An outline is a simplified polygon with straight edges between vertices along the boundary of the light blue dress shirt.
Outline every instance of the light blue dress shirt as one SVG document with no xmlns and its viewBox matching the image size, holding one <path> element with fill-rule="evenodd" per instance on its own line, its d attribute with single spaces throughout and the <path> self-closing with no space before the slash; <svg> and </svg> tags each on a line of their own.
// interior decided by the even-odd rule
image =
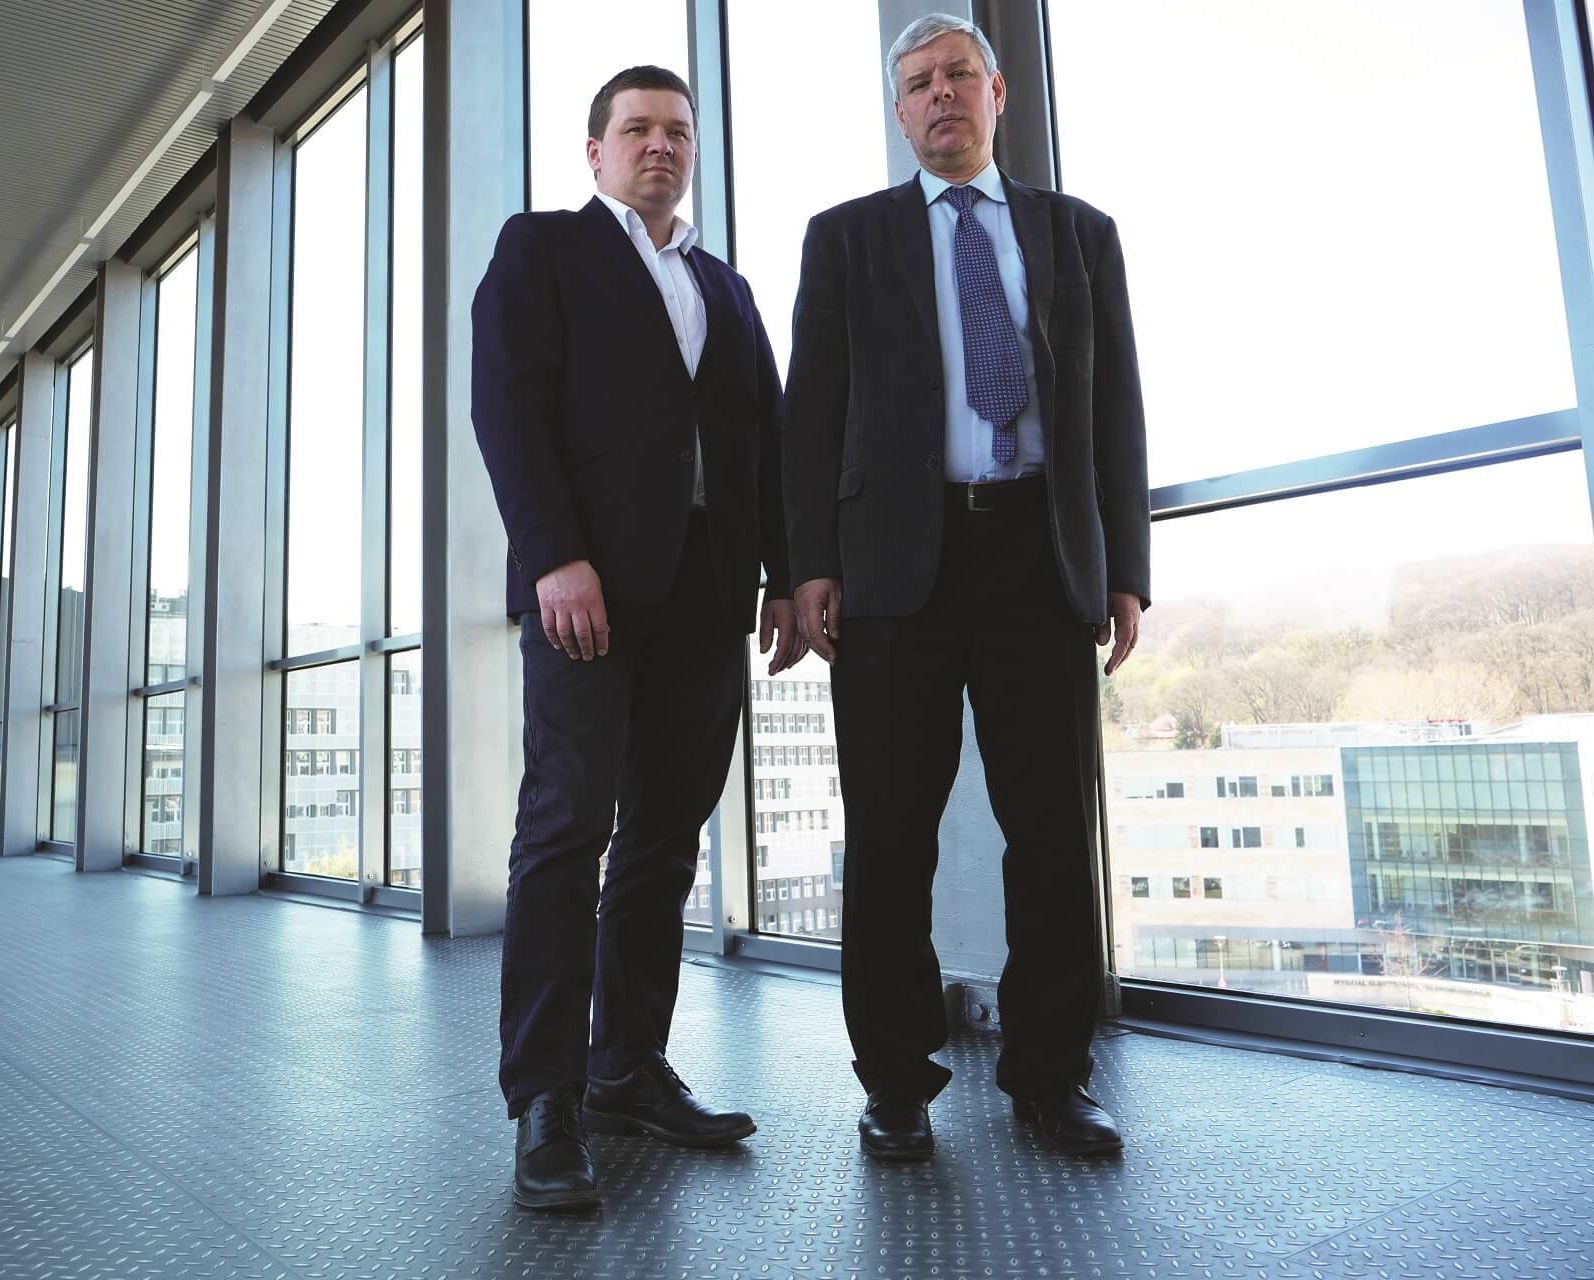
<svg viewBox="0 0 1594 1280">
<path fill-rule="evenodd" d="M 954 264 L 954 238 L 958 212 L 939 196 L 952 184 L 921 169 L 919 179 L 928 207 L 934 264 L 934 281 L 945 398 L 946 431 L 943 468 L 947 481 L 962 482 L 1010 479 L 1045 468 L 1045 445 L 1035 378 L 1034 355 L 1029 330 L 1029 305 L 1024 263 L 998 168 L 994 160 L 968 184 L 983 193 L 971 210 L 991 239 L 1003 287 L 1018 336 L 1030 399 L 1017 418 L 1017 447 L 1014 461 L 999 466 L 992 457 L 993 424 L 979 417 L 967 402 L 962 326 Z"/>
</svg>

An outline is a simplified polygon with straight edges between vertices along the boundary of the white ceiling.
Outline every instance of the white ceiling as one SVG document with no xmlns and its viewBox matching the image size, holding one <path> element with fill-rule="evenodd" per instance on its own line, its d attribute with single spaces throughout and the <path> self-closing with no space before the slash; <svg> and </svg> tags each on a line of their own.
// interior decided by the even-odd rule
<svg viewBox="0 0 1594 1280">
<path fill-rule="evenodd" d="M 93 239 L 87 252 L 55 285 L 0 356 L 0 377 L 50 327 L 150 212 L 212 145 L 221 125 L 238 113 L 333 7 L 334 0 L 0 0 L 0 343 L 200 91 L 210 86 L 214 93 Z M 264 20 L 270 23 L 235 68 L 225 67 L 234 51 Z M 212 80 L 222 70 L 231 71 L 220 83 Z"/>
</svg>

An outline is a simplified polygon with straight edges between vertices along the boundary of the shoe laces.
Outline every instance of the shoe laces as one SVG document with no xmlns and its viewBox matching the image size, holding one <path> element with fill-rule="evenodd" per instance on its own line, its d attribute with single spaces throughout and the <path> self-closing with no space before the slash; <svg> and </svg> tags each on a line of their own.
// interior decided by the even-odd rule
<svg viewBox="0 0 1594 1280">
<path fill-rule="evenodd" d="M 691 1094 L 691 1090 L 679 1076 L 663 1054 L 657 1056 L 657 1063 L 661 1075 L 664 1080 L 682 1093 Z"/>
<path fill-rule="evenodd" d="M 574 1094 L 561 1094 L 542 1098 L 533 1103 L 533 1109 L 546 1140 L 550 1141 L 560 1138 L 583 1141 L 585 1136 L 580 1119 L 579 1105 Z"/>
</svg>

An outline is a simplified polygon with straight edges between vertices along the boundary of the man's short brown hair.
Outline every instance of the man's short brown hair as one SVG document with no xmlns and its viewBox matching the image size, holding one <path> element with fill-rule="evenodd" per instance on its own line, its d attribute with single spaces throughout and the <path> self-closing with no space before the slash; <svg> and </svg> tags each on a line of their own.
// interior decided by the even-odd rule
<svg viewBox="0 0 1594 1280">
<path fill-rule="evenodd" d="M 672 91 L 687 99 L 691 109 L 694 135 L 697 131 L 698 117 L 697 103 L 690 87 L 680 76 L 664 68 L 652 65 L 640 65 L 621 71 L 605 83 L 594 98 L 589 112 L 588 133 L 589 138 L 602 140 L 611 118 L 614 99 L 620 93 L 631 89 Z"/>
</svg>

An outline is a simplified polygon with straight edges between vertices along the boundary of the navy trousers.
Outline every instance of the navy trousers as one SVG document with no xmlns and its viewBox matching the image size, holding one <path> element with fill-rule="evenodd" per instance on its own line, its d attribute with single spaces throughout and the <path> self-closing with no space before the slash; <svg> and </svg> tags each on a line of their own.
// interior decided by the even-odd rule
<svg viewBox="0 0 1594 1280">
<path fill-rule="evenodd" d="M 627 616 L 613 616 L 609 655 L 584 663 L 549 645 L 537 615 L 523 617 L 524 767 L 510 867 L 502 962 L 500 1083 L 512 1118 L 541 1090 L 623 1075 L 643 1056 L 666 1049 L 677 991 L 685 899 L 694 882 L 701 826 L 713 812 L 725 782 L 746 682 L 746 636 L 719 602 L 703 522 L 694 515 L 675 583 L 660 607 Z M 600 858 L 609 855 L 600 895 Z"/>
</svg>

